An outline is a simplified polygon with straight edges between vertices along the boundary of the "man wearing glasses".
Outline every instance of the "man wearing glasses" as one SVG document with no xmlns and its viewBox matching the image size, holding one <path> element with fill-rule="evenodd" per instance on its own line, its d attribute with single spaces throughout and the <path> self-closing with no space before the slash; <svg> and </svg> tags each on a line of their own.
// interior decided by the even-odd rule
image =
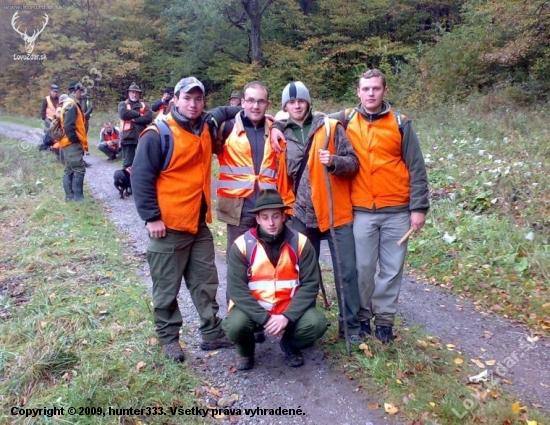
<svg viewBox="0 0 550 425">
<path fill-rule="evenodd" d="M 227 254 L 235 239 L 256 226 L 256 215 L 248 211 L 254 208 L 259 191 L 266 189 L 276 189 L 277 178 L 276 155 L 272 150 L 269 141 L 269 137 L 272 121 L 266 118 L 266 112 L 270 105 L 268 88 L 262 82 L 254 81 L 244 87 L 241 104 L 244 109 L 233 119 L 221 126 L 219 134 L 222 139 L 223 149 L 218 156 L 220 171 L 217 192 L 217 216 L 219 220 L 227 223 Z"/>
</svg>

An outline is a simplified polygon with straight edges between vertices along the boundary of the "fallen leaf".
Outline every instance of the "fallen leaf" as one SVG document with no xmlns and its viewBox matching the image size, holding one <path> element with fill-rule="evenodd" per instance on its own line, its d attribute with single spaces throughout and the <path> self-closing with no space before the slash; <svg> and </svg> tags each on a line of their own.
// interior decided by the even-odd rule
<svg viewBox="0 0 550 425">
<path fill-rule="evenodd" d="M 377 404 L 368 404 L 367 406 L 369 410 L 377 410 L 379 409 L 379 405 Z"/>
<path fill-rule="evenodd" d="M 214 414 L 213 417 L 216 419 L 222 419 L 226 416 L 222 413 L 218 414 Z"/>
<path fill-rule="evenodd" d="M 488 360 L 484 362 L 486 363 L 485 364 L 489 366 L 492 366 L 496 364 L 496 360 Z"/>
<path fill-rule="evenodd" d="M 476 365 L 481 368 L 485 368 L 485 364 L 478 359 L 474 358 L 472 358 L 471 361 Z"/>
<path fill-rule="evenodd" d="M 514 402 L 511 407 L 514 414 L 519 414 L 521 410 L 521 407 L 520 402 Z"/>
<path fill-rule="evenodd" d="M 235 366 L 231 366 L 229 369 L 229 372 L 232 373 L 236 373 L 237 370 Z"/>
<path fill-rule="evenodd" d="M 372 358 L 373 356 L 372 352 L 371 352 L 369 347 L 367 344 L 363 343 L 359 345 L 359 349 L 361 349 L 366 357 L 368 358 Z"/>
<path fill-rule="evenodd" d="M 457 347 L 453 344 L 446 344 L 446 348 L 451 351 L 452 351 Z"/>
<path fill-rule="evenodd" d="M 208 353 L 204 356 L 207 358 L 212 357 L 218 354 L 220 352 L 218 351 L 212 351 Z"/>
<path fill-rule="evenodd" d="M 461 358 L 458 357 L 454 359 L 454 363 L 458 365 L 459 365 L 463 364 L 464 360 Z"/>
<path fill-rule="evenodd" d="M 96 290 L 96 295 L 101 295 L 105 294 L 105 290 L 100 288 Z"/>
<path fill-rule="evenodd" d="M 419 345 L 423 347 L 427 347 L 428 345 L 426 341 L 422 340 L 419 340 L 417 341 Z"/>
<path fill-rule="evenodd" d="M 384 403 L 384 408 L 385 412 L 391 415 L 393 415 L 397 414 L 399 410 L 398 409 L 393 403 Z"/>
<path fill-rule="evenodd" d="M 157 345 L 158 341 L 157 338 L 153 337 L 149 339 L 149 345 L 153 346 Z"/>
<path fill-rule="evenodd" d="M 538 422 L 537 421 L 533 421 L 527 420 L 527 425 L 538 425 Z"/>
<path fill-rule="evenodd" d="M 23 396 L 20 398 L 19 405 L 22 406 L 26 405 L 28 400 L 27 397 Z"/>
<path fill-rule="evenodd" d="M 435 408 L 436 404 L 434 402 L 430 402 L 429 405 L 433 408 Z"/>
<path fill-rule="evenodd" d="M 403 383 L 400 379 L 396 379 L 396 383 L 399 385 L 403 385 Z"/>
<path fill-rule="evenodd" d="M 136 366 L 136 371 L 139 373 L 140 372 L 142 368 L 146 366 L 146 363 L 142 361 L 138 362 Z"/>
<path fill-rule="evenodd" d="M 538 341 L 539 339 L 538 335 L 533 337 L 527 337 L 527 341 L 531 343 L 534 343 Z"/>
</svg>

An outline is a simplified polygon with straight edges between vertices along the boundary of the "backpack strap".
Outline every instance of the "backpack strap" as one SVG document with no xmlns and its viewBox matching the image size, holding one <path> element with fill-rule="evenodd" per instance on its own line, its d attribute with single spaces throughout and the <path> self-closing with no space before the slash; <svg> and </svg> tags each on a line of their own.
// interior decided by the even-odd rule
<svg viewBox="0 0 550 425">
<path fill-rule="evenodd" d="M 166 170 L 169 164 L 173 153 L 174 147 L 174 142 L 172 133 L 168 125 L 165 121 L 160 121 L 153 123 L 157 128 L 161 138 L 161 154 L 163 165 L 161 170 Z"/>
<path fill-rule="evenodd" d="M 397 122 L 401 136 L 402 137 L 403 137 L 404 131 L 404 124 L 407 118 L 404 114 L 403 116 L 400 112 L 394 110 L 393 112 Z M 347 127 L 352 118 L 356 115 L 357 111 L 356 109 L 346 109 L 345 112 L 344 128 L 347 129 Z"/>
<path fill-rule="evenodd" d="M 257 248 L 258 243 L 256 233 L 256 229 L 251 229 L 246 232 L 244 236 L 245 242 L 245 255 L 248 267 L 248 275 L 251 276 L 249 271 L 255 259 Z M 296 268 L 297 271 L 299 271 L 299 233 L 292 229 L 293 236 L 289 243 L 291 259 Z"/>
<path fill-rule="evenodd" d="M 346 109 L 344 112 L 345 116 L 344 125 L 344 129 L 347 129 L 347 127 L 352 118 L 356 115 L 357 111 L 358 110 L 354 109 L 349 108 L 351 109 Z"/>
</svg>

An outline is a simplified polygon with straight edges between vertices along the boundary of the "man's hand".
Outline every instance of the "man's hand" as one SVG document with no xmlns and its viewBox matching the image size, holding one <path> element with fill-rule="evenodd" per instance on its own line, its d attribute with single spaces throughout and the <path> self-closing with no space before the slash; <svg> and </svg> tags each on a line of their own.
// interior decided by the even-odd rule
<svg viewBox="0 0 550 425">
<path fill-rule="evenodd" d="M 286 140 L 282 132 L 279 130 L 275 128 L 271 128 L 270 137 L 270 141 L 271 147 L 274 152 L 279 153 L 283 152 L 283 150 L 279 142 L 279 140 L 286 142 Z"/>
<path fill-rule="evenodd" d="M 288 325 L 289 321 L 284 315 L 271 315 L 267 322 L 264 326 L 264 330 L 269 334 L 275 336 L 282 336 L 287 325 Z"/>
<path fill-rule="evenodd" d="M 317 152 L 319 152 L 319 157 L 321 164 L 325 165 L 329 167 L 333 166 L 334 164 L 333 155 L 327 150 L 321 149 Z"/>
<path fill-rule="evenodd" d="M 411 226 L 414 232 L 419 232 L 422 228 L 424 226 L 426 214 L 421 212 L 415 212 L 413 211 L 410 218 Z"/>
<path fill-rule="evenodd" d="M 151 238 L 162 238 L 166 236 L 166 228 L 164 222 L 161 220 L 157 220 L 152 222 L 147 222 L 146 227 L 148 231 Z"/>
</svg>

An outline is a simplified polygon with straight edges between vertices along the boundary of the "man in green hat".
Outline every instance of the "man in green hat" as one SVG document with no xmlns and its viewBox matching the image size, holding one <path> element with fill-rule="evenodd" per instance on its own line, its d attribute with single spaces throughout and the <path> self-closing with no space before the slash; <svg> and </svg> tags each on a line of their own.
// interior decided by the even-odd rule
<svg viewBox="0 0 550 425">
<path fill-rule="evenodd" d="M 150 107 L 140 100 L 142 91 L 136 83 L 132 82 L 128 89 L 128 98 L 124 101 L 120 102 L 118 106 L 118 111 L 121 122 L 120 124 L 122 153 L 123 162 L 122 167 L 125 169 L 132 166 L 134 159 L 139 136 L 144 129 L 153 121 L 153 115 Z"/>
<path fill-rule="evenodd" d="M 302 366 L 304 362 L 301 349 L 310 346 L 324 334 L 328 323 L 323 313 L 316 309 L 316 301 L 321 275 L 315 251 L 307 237 L 285 226 L 286 217 L 285 212 L 289 207 L 284 205 L 281 195 L 274 188 L 260 191 L 255 207 L 248 212 L 256 214 L 257 227 L 250 230 L 236 239 L 229 252 L 227 278 L 228 294 L 230 298 L 229 315 L 222 324 L 227 336 L 235 345 L 237 352 L 236 369 L 247 370 L 254 366 L 255 337 L 254 332 L 261 328 L 269 335 L 280 338 L 280 346 L 284 354 L 285 363 L 292 368 Z"/>
</svg>

